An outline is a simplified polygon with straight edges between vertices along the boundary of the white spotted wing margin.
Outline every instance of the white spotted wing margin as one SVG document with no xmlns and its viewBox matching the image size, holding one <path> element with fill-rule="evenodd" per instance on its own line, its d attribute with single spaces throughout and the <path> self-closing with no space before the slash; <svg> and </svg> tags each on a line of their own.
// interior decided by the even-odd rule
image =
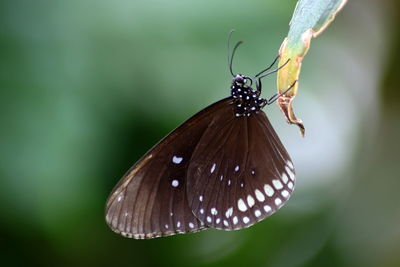
<svg viewBox="0 0 400 267">
<path fill-rule="evenodd" d="M 290 157 L 278 137 L 264 112 L 259 111 L 250 115 L 231 118 L 227 112 L 226 117 L 221 117 L 222 121 L 214 120 L 205 131 L 193 153 L 187 176 L 187 192 L 189 204 L 197 218 L 205 223 L 209 227 L 226 230 L 235 230 L 248 227 L 259 221 L 268 217 L 281 208 L 293 193 L 295 180 L 295 171 Z"/>
<path fill-rule="evenodd" d="M 121 179 L 112 191 L 106 203 L 105 214 L 107 224 L 114 231 L 126 237 L 138 239 L 144 239 L 198 231 L 206 227 L 203 222 L 195 217 L 187 200 L 186 180 L 188 168 L 192 154 L 200 139 L 212 121 L 231 110 L 232 98 L 226 98 L 207 107 L 193 116 L 169 134 L 142 157 Z"/>
</svg>

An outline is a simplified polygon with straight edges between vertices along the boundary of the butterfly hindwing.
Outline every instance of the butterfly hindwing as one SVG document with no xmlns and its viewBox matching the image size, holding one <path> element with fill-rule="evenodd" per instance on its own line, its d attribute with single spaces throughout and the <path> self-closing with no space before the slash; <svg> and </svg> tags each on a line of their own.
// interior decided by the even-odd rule
<svg viewBox="0 0 400 267">
<path fill-rule="evenodd" d="M 195 217 L 187 201 L 186 184 L 187 171 L 192 154 L 200 139 L 214 117 L 226 110 L 230 103 L 230 99 L 224 99 L 199 112 L 172 132 L 149 151 L 127 172 L 115 187 L 110 195 L 106 205 L 106 220 L 109 226 L 116 232 L 128 237 L 140 239 L 197 231 L 205 227 L 203 223 Z"/>
<path fill-rule="evenodd" d="M 188 171 L 187 190 L 189 204 L 197 218 L 204 222 L 207 227 L 229 230 L 240 229 L 251 225 L 269 216 L 279 209 L 287 200 L 293 192 L 295 175 L 293 165 L 289 156 L 269 122 L 264 112 L 260 111 L 249 116 L 233 117 L 234 108 L 233 104 L 230 111 L 219 121 L 214 120 L 204 133 L 192 156 Z"/>
</svg>

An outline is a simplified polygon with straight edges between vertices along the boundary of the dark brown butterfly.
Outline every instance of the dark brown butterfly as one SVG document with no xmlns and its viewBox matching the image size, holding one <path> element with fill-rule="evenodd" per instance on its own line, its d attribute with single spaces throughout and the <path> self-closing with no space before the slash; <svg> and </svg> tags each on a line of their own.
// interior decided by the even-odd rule
<svg viewBox="0 0 400 267">
<path fill-rule="evenodd" d="M 213 228 L 227 230 L 235 230 L 248 227 L 272 214 L 284 205 L 293 192 L 295 181 L 295 172 L 291 159 L 261 108 L 274 102 L 280 95 L 276 94 L 268 100 L 261 98 L 261 78 L 277 71 L 284 66 L 266 73 L 275 63 L 277 59 L 266 69 L 251 78 L 240 74 L 234 75 L 232 71 L 232 58 L 240 42 L 234 48 L 232 54 L 228 59 L 231 73 L 233 77 L 231 88 L 231 96 L 214 103 L 193 116 L 168 135 L 141 158 L 123 177 L 114 188 L 106 203 L 106 221 L 112 230 L 126 237 L 144 239 L 183 233 L 195 232 L 205 228 Z M 254 79 L 256 89 L 251 88 Z"/>
</svg>

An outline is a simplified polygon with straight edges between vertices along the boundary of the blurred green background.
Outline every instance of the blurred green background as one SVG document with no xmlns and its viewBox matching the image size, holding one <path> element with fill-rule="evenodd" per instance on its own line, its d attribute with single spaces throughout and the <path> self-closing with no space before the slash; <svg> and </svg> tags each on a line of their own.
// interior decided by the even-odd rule
<svg viewBox="0 0 400 267">
<path fill-rule="evenodd" d="M 235 28 L 234 40 L 242 39 L 246 42 L 238 51 L 234 64 L 234 71 L 253 75 L 271 63 L 288 31 L 288 26 L 296 1 L 260 0 L 239 1 L 191 0 L 43 1 L 1 0 L 0 5 L 0 206 L 0 253 L 3 266 L 241 266 L 400 266 L 399 150 L 400 46 L 400 3 L 396 0 L 351 0 L 327 31 L 312 42 L 310 51 L 304 61 L 299 93 L 294 103 L 296 114 L 306 123 L 306 138 L 301 138 L 296 126 L 287 125 L 276 104 L 264 109 L 294 161 L 297 171 L 297 186 L 295 194 L 282 210 L 270 218 L 248 229 L 232 232 L 209 230 L 198 233 L 144 241 L 130 240 L 113 233 L 104 222 L 104 205 L 109 192 L 126 170 L 162 137 L 195 112 L 229 94 L 230 75 L 228 71 L 226 39 L 230 29 Z M 263 96 L 268 97 L 275 93 L 275 76 L 264 82 Z"/>
</svg>

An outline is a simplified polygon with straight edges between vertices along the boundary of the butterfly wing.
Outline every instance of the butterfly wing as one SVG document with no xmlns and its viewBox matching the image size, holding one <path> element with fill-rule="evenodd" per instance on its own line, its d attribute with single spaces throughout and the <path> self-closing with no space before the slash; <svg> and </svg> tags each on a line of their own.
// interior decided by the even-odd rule
<svg viewBox="0 0 400 267">
<path fill-rule="evenodd" d="M 115 187 L 109 197 L 106 204 L 106 222 L 114 231 L 124 236 L 139 239 L 156 237 L 181 233 L 194 232 L 204 228 L 204 224 L 195 217 L 187 202 L 186 189 L 186 182 L 187 170 L 192 153 L 213 117 L 219 114 L 229 106 L 230 100 L 226 98 L 206 108 L 195 115 L 169 134 L 148 152 L 127 172 Z"/>
<path fill-rule="evenodd" d="M 290 157 L 278 137 L 264 112 L 259 111 L 248 116 L 234 117 L 234 105 L 230 105 L 230 111 L 220 121 L 213 120 L 202 136 L 193 154 L 188 170 L 187 191 L 189 204 L 197 218 L 205 223 L 206 227 L 228 230 L 240 229 L 251 225 L 269 216 L 279 209 L 288 199 L 294 190 L 295 175 L 293 165 Z"/>
</svg>

